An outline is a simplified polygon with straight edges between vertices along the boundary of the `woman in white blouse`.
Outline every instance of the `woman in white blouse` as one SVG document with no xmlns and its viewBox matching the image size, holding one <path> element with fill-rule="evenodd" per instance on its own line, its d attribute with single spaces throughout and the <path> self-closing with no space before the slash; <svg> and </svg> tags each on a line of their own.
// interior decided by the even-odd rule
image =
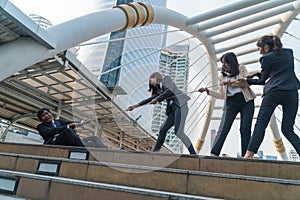
<svg viewBox="0 0 300 200">
<path fill-rule="evenodd" d="M 219 91 L 214 91 L 207 88 L 201 88 L 197 91 L 202 92 L 207 92 L 207 94 L 219 99 L 225 99 L 224 111 L 217 135 L 211 153 L 212 156 L 219 156 L 224 143 L 232 125 L 232 124 L 238 113 L 240 113 L 240 123 L 241 145 L 241 155 L 244 156 L 246 152 L 247 148 L 251 135 L 251 130 L 252 122 L 254 111 L 254 103 L 255 93 L 251 89 L 246 81 L 241 79 L 249 75 L 245 66 L 239 64 L 237 58 L 235 54 L 231 52 L 225 54 L 221 57 L 222 69 L 221 74 L 219 78 Z"/>
</svg>

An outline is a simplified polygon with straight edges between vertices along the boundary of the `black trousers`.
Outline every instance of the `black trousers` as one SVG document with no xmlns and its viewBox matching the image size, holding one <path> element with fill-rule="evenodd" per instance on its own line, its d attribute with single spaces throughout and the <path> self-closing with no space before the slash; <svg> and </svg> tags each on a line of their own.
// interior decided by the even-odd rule
<svg viewBox="0 0 300 200">
<path fill-rule="evenodd" d="M 175 135 L 180 138 L 183 143 L 186 147 L 189 150 L 190 154 L 196 154 L 196 153 L 190 140 L 186 134 L 184 132 L 185 121 L 188 113 L 188 108 L 186 104 L 180 107 L 177 105 L 173 103 L 172 105 L 171 103 L 171 110 L 167 117 L 166 121 L 164 123 L 161 128 L 159 132 L 158 138 L 153 151 L 159 151 L 165 140 L 167 132 L 172 126 L 175 126 Z"/>
<path fill-rule="evenodd" d="M 227 136 L 236 117 L 239 112 L 240 114 L 240 125 L 241 147 L 241 153 L 243 157 L 246 152 L 251 135 L 251 130 L 252 122 L 254 111 L 254 100 L 246 102 L 242 93 L 238 93 L 233 96 L 226 99 L 225 107 L 221 122 L 213 147 L 211 151 L 212 154 L 219 155 L 223 146 Z"/>
<path fill-rule="evenodd" d="M 61 133 L 55 138 L 52 140 L 51 144 L 56 145 L 74 146 L 77 146 L 84 147 L 84 145 L 80 138 L 73 129 L 69 128 L 68 129 Z"/>
<path fill-rule="evenodd" d="M 248 149 L 256 154 L 262 142 L 265 134 L 265 130 L 275 109 L 278 105 L 282 105 L 282 117 L 281 130 L 283 134 L 292 145 L 300 156 L 300 141 L 299 136 L 295 134 L 294 129 L 295 120 L 298 108 L 298 91 L 275 91 L 268 94 L 264 95 L 263 99 L 258 115 L 254 130 L 248 148 Z"/>
</svg>

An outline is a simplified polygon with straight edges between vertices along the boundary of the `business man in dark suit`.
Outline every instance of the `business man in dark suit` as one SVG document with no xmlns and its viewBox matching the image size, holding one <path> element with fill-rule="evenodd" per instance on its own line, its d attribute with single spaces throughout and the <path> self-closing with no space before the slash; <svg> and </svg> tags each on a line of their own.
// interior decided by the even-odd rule
<svg viewBox="0 0 300 200">
<path fill-rule="evenodd" d="M 175 128 L 175 135 L 180 138 L 191 154 L 196 154 L 193 146 L 190 140 L 184 132 L 184 128 L 185 122 L 188 112 L 187 101 L 191 98 L 180 90 L 169 76 L 163 77 L 159 72 L 155 72 L 150 75 L 149 81 L 149 92 L 151 92 L 151 97 L 144 100 L 127 108 L 127 111 L 130 111 L 140 106 L 144 105 L 148 103 L 152 104 L 156 104 L 157 102 L 161 102 L 166 99 L 167 103 L 167 108 L 166 110 L 167 118 L 165 122 L 161 128 L 159 132 L 158 138 L 153 150 L 154 151 L 159 151 L 165 140 L 167 132 L 174 124 Z"/>
<path fill-rule="evenodd" d="M 55 120 L 54 119 L 50 110 L 46 108 L 42 108 L 37 112 L 37 116 L 42 123 L 37 126 L 37 129 L 39 133 L 43 138 L 44 140 L 44 144 L 60 145 L 71 146 L 79 146 L 83 147 L 84 145 L 80 138 L 79 137 L 74 130 L 77 127 L 82 126 L 85 121 L 81 123 L 69 122 L 67 122 L 61 119 Z"/>
</svg>

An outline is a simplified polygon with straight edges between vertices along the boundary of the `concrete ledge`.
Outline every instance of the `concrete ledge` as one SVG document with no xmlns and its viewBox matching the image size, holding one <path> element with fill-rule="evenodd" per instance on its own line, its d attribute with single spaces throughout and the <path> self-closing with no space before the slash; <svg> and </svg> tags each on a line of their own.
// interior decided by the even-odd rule
<svg viewBox="0 0 300 200">
<path fill-rule="evenodd" d="M 293 179 L 300 180 L 300 172 L 299 174 L 300 166 L 300 162 L 280 161 L 260 160 L 254 159 L 232 158 L 228 158 L 204 156 L 200 158 L 200 166 L 199 170 L 202 171 L 214 172 L 219 173 L 238 174 L 252 176 L 256 176 L 276 178 Z"/>
<path fill-rule="evenodd" d="M 1 142 L 0 145 L 0 152 L 14 153 L 18 153 L 32 155 L 36 155 L 47 156 L 49 153 L 49 146 L 42 145 L 26 144 L 9 143 Z"/>
<path fill-rule="evenodd" d="M 87 181 L 118 185 L 129 187 L 141 188 L 152 190 L 158 190 L 177 193 L 193 195 L 207 196 L 219 198 L 234 199 L 259 199 L 268 195 L 274 199 L 278 197 L 281 199 L 300 199 L 300 180 L 272 178 L 266 177 L 238 175 L 232 174 L 187 170 L 136 165 L 115 163 L 77 160 L 73 160 L 62 158 L 49 158 L 48 156 L 47 161 L 56 161 L 61 163 L 58 176 L 61 178 L 72 179 L 80 179 L 83 181 Z M 26 160 L 29 163 L 35 163 L 35 160 L 45 160 L 46 157 L 11 154 L 7 153 L 4 157 L 14 157 L 18 160 L 19 158 L 26 167 Z M 18 169 L 25 171 L 27 167 Z M 269 192 L 266 195 L 263 189 Z M 243 191 L 247 191 L 247 196 Z"/>
<path fill-rule="evenodd" d="M 0 170 L 0 176 L 12 176 L 20 178 L 17 194 L 20 197 L 35 199 L 47 199 L 52 200 L 63 199 L 67 200 L 68 199 L 96 199 L 100 197 L 105 197 L 105 199 L 129 199 L 136 200 L 143 199 L 147 200 L 166 199 L 186 199 L 211 200 L 216 199 L 202 196 L 190 195 L 175 193 L 153 190 L 131 187 L 116 185 L 93 182 L 87 181 L 79 181 L 79 180 L 45 176 L 27 173 L 16 172 L 4 170 Z"/>
<path fill-rule="evenodd" d="M 109 149 L 89 148 L 88 149 L 72 147 L 60 146 L 17 144 L 5 143 L 0 143 L 0 152 L 16 153 L 17 155 L 22 154 L 61 158 L 68 158 L 69 152 L 71 150 L 85 150 L 89 151 L 89 160 L 101 163 L 102 162 L 127 164 L 149 166 L 164 168 L 171 168 L 189 170 L 233 174 L 237 174 L 249 176 L 257 176 L 274 178 L 291 179 L 300 180 L 300 162 L 278 161 L 257 160 L 249 159 L 202 156 L 181 155 L 175 154 L 140 152 L 132 152 L 113 150 Z M 9 161 L 0 163 L 3 169 L 13 169 L 16 160 L 11 160 Z"/>
</svg>

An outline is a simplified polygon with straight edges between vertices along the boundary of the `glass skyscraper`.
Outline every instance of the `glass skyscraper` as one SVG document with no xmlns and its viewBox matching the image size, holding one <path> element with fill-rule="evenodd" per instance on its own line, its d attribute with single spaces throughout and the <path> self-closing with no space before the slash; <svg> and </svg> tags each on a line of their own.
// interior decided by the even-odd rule
<svg viewBox="0 0 300 200">
<path fill-rule="evenodd" d="M 97 76 L 101 73 L 102 68 L 103 64 L 106 54 L 107 47 L 109 43 L 107 42 L 109 39 L 110 34 L 106 34 L 106 35 L 101 36 L 88 41 L 80 45 L 78 52 L 78 58 L 85 66 L 89 68 L 92 73 Z M 116 0 L 94 0 L 94 4 L 92 10 L 93 12 L 100 11 L 110 9 L 114 6 L 116 5 Z"/>
<path fill-rule="evenodd" d="M 121 107 L 125 108 L 145 98 L 149 97 L 148 88 L 148 78 L 151 73 L 159 70 L 159 63 L 160 49 L 165 47 L 167 27 L 166 25 L 150 24 L 150 25 L 139 27 L 121 32 L 117 31 L 86 42 L 81 46 L 78 52 L 78 59 L 82 62 L 89 68 L 94 75 L 99 76 L 99 80 L 105 85 L 112 90 L 117 87 L 122 89 L 127 95 L 116 95 L 113 100 Z M 166 7 L 166 0 L 95 0 L 94 11 L 109 9 L 116 5 L 128 3 L 141 2 L 147 3 L 156 6 Z M 151 121 L 153 106 L 144 106 L 129 113 L 134 119 L 141 115 L 139 122 L 144 128 L 150 132 L 151 124 L 149 121 Z M 114 68 L 119 68 L 108 73 L 104 72 Z"/>
</svg>

